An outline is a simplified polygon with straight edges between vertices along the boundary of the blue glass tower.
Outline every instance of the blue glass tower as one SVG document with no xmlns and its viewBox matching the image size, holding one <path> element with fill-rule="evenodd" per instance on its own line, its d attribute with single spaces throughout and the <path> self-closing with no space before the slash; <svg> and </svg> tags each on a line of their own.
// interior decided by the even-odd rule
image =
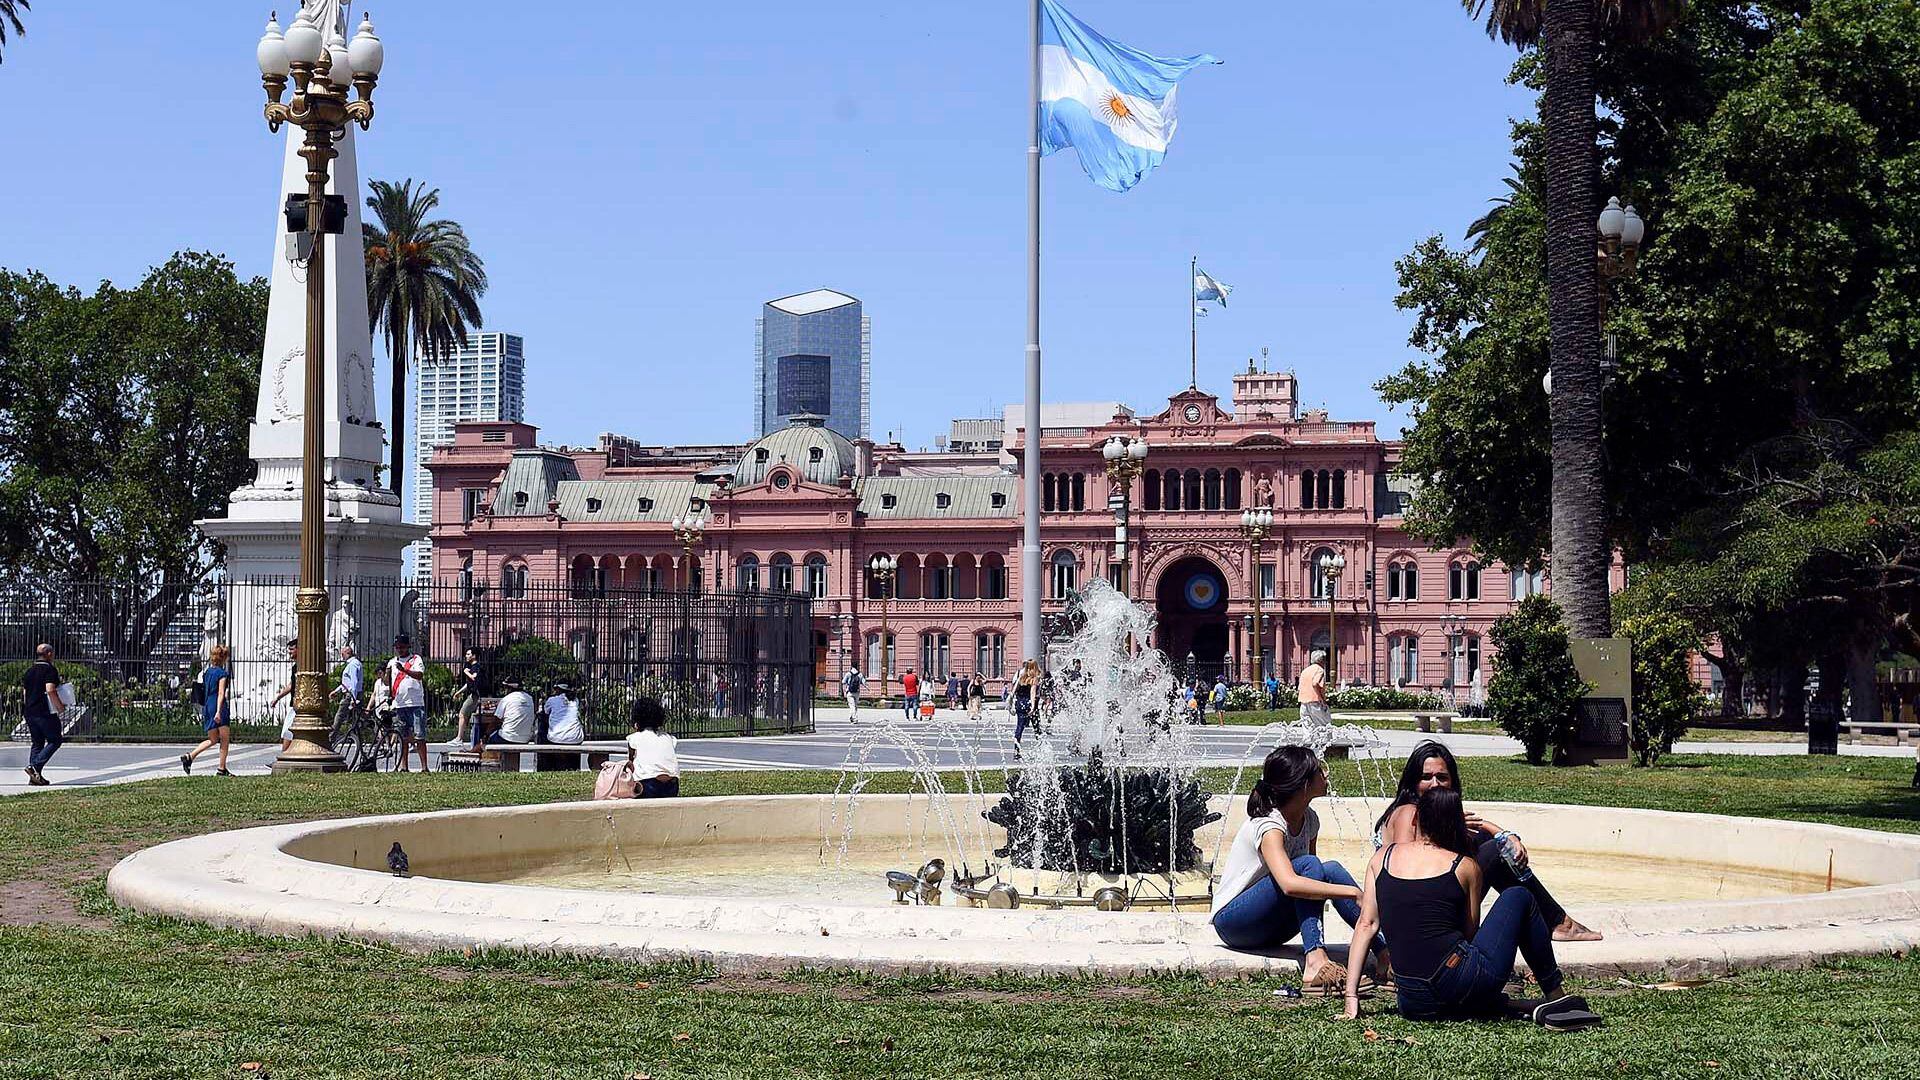
<svg viewBox="0 0 1920 1080">
<path fill-rule="evenodd" d="M 824 417 L 824 425 L 849 439 L 870 437 L 870 324 L 858 299 L 832 290 L 820 289 L 767 302 L 756 324 L 755 435 L 763 435 L 787 426 L 790 417 L 804 413 Z"/>
</svg>

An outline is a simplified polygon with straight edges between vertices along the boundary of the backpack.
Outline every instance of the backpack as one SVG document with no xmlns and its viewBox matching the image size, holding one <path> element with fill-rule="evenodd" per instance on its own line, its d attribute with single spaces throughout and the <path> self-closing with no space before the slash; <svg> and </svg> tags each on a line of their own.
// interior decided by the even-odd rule
<svg viewBox="0 0 1920 1080">
<path fill-rule="evenodd" d="M 626 799 L 636 798 L 638 785 L 633 775 L 631 760 L 619 760 L 605 762 L 595 780 L 592 796 L 593 800 Z"/>
</svg>

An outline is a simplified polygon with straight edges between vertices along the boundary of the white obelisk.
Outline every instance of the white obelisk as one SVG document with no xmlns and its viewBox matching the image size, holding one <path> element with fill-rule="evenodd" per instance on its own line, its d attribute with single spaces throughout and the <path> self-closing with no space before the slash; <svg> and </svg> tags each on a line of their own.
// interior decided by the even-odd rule
<svg viewBox="0 0 1920 1080">
<path fill-rule="evenodd" d="M 304 132 L 287 124 L 282 176 L 273 211 L 274 248 L 269 308 L 255 417 L 248 429 L 249 452 L 255 462 L 255 479 L 232 493 L 226 517 L 198 522 L 205 533 L 225 543 L 232 606 L 245 609 L 227 612 L 239 705 L 235 718 L 255 719 L 260 704 L 287 681 L 286 644 L 295 637 L 291 588 L 250 587 L 239 583 L 268 578 L 291 582 L 298 569 L 301 499 L 307 269 L 286 229 L 283 208 L 288 194 L 306 195 L 306 161 L 297 154 Z M 344 232 L 326 237 L 326 328 L 324 442 L 326 573 L 334 604 L 350 592 L 335 585 L 353 582 L 392 583 L 392 588 L 361 594 L 355 605 L 369 645 L 383 646 L 397 619 L 403 547 L 426 536 L 427 526 L 403 522 L 399 501 L 381 479 L 386 429 L 378 420 L 369 325 L 354 125 L 348 123 L 332 166 L 328 192 L 345 197 L 347 216 Z M 340 0 L 306 0 L 316 25 L 348 33 Z"/>
</svg>

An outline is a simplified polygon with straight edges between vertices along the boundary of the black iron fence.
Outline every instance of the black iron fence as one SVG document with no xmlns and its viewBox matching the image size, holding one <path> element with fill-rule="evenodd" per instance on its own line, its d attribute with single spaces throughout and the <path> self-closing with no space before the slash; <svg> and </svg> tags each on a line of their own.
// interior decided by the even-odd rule
<svg viewBox="0 0 1920 1080">
<path fill-rule="evenodd" d="M 516 682 L 539 701 L 564 689 L 577 699 L 591 738 L 625 734 L 632 701 L 643 694 L 663 701 L 675 734 L 699 736 L 811 731 L 815 642 L 808 598 L 799 595 L 576 587 L 532 583 L 345 581 L 329 584 L 328 669 L 338 672 L 343 647 L 353 647 L 371 677 L 391 654 L 394 636 L 405 632 L 428 663 L 428 714 L 451 730 L 459 668 L 469 647 L 477 653 L 488 697 Z M 235 724 L 276 728 L 287 713 L 296 627 L 291 579 L 246 579 L 182 588 L 119 582 L 19 582 L 0 584 L 0 674 L 18 717 L 17 687 L 37 643 L 53 644 L 59 666 L 86 708 L 85 729 L 99 737 L 155 737 L 199 730 L 190 691 L 214 644 L 230 649 L 230 692 Z"/>
</svg>

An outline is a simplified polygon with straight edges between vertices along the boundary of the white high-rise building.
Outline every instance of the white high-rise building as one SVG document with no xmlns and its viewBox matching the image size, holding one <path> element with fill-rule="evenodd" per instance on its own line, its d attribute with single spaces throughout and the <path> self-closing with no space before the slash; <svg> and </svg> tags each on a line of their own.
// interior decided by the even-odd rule
<svg viewBox="0 0 1920 1080">
<path fill-rule="evenodd" d="M 410 486 L 414 509 L 413 520 L 431 525 L 433 494 L 431 473 L 424 467 L 435 447 L 452 443 L 454 423 L 466 421 L 524 421 L 524 364 L 523 339 L 518 335 L 494 331 L 470 332 L 466 345 L 428 362 L 416 362 L 413 374 L 415 386 L 415 459 Z M 418 579 L 431 576 L 431 541 L 414 544 L 410 562 Z"/>
</svg>

